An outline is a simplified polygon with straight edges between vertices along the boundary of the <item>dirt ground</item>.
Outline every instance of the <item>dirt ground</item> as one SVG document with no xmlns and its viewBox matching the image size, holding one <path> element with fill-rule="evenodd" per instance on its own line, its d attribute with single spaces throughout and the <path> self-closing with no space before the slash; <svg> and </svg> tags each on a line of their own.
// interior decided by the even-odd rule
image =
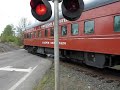
<svg viewBox="0 0 120 90">
<path fill-rule="evenodd" d="M 11 43 L 0 43 L 0 53 L 2 53 L 10 51 L 19 49 L 19 47 Z"/>
</svg>

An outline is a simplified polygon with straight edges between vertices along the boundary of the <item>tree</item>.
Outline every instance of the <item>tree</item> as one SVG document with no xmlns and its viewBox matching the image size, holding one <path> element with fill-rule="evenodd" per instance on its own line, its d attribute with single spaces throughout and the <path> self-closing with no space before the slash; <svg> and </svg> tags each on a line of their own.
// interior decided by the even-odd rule
<svg viewBox="0 0 120 90">
<path fill-rule="evenodd" d="M 24 31 L 27 26 L 31 24 L 32 23 L 28 22 L 27 18 L 21 18 L 21 19 L 18 24 L 17 28 L 18 32 Z"/>
<path fill-rule="evenodd" d="M 3 35 L 9 36 L 13 36 L 13 25 L 8 25 L 4 28 Z"/>
<path fill-rule="evenodd" d="M 4 30 L 1 35 L 1 41 L 4 42 L 14 42 L 14 27 L 11 23 L 11 25 L 7 25 L 4 29 Z"/>
<path fill-rule="evenodd" d="M 18 33 L 17 34 L 18 39 L 19 37 L 19 41 L 22 46 L 23 42 L 23 32 L 27 26 L 31 24 L 32 23 L 28 22 L 27 18 L 21 18 L 18 24 L 18 26 L 16 26 L 16 28 Z"/>
</svg>

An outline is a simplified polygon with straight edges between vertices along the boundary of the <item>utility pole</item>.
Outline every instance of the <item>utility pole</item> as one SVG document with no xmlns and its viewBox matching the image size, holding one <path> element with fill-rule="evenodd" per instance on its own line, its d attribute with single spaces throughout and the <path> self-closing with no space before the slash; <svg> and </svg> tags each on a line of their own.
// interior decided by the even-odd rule
<svg viewBox="0 0 120 90">
<path fill-rule="evenodd" d="M 60 90 L 60 76 L 59 63 L 59 30 L 58 32 L 59 28 L 59 11 L 58 6 L 59 6 L 58 2 L 60 2 L 58 0 L 54 0 L 54 57 L 55 71 L 55 90 Z"/>
</svg>

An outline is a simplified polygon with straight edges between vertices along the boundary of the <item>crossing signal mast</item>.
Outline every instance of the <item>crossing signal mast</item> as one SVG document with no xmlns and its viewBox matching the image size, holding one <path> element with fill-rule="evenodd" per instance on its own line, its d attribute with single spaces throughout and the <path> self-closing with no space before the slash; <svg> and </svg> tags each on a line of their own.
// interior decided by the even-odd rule
<svg viewBox="0 0 120 90">
<path fill-rule="evenodd" d="M 55 90 L 60 90 L 60 81 L 59 66 L 59 33 L 58 31 L 59 27 L 58 29 L 59 25 L 59 14 L 58 3 L 62 1 L 60 0 L 53 0 L 54 2 L 54 12 L 55 10 L 54 15 L 54 43 L 55 41 L 54 48 L 54 55 L 55 71 Z M 78 19 L 81 15 L 81 12 L 82 14 L 84 8 L 84 4 L 83 0 L 63 0 L 62 3 L 62 13 L 65 19 L 70 20 L 68 21 L 73 21 Z M 51 6 L 49 2 L 47 2 L 51 0 L 31 0 L 30 4 L 31 6 L 31 10 L 32 14 L 34 17 L 35 18 L 40 21 L 45 21 L 49 20 L 52 14 Z"/>
<path fill-rule="evenodd" d="M 83 12 L 84 7 L 84 3 L 83 0 L 62 0 L 62 6 L 61 4 L 62 11 L 62 15 L 63 13 L 64 18 L 70 21 L 74 21 L 78 19 L 79 19 L 79 16 L 80 18 L 82 12 Z M 35 18 L 39 21 L 45 21 L 49 20 L 52 15 L 52 11 L 50 3 L 47 1 L 51 1 L 49 0 L 31 0 L 30 4 L 31 6 L 31 12 L 34 17 Z"/>
</svg>

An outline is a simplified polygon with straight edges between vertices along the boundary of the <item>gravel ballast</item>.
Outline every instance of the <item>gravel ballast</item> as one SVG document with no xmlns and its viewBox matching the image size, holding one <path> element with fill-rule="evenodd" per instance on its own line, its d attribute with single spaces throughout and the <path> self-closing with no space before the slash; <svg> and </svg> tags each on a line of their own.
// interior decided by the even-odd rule
<svg viewBox="0 0 120 90">
<path fill-rule="evenodd" d="M 84 66 L 73 64 L 68 63 L 64 62 L 60 62 L 60 90 L 120 90 L 120 75 L 116 76 L 117 75 L 112 75 L 101 69 L 95 69 L 92 67 Z M 37 90 L 54 90 L 54 85 L 53 83 L 54 79 L 53 74 L 54 76 L 54 68 L 51 68 L 49 72 L 45 74 L 47 74 L 47 78 L 45 81 L 46 75 L 45 76 L 43 79 L 42 84 L 42 89 L 39 83 L 39 89 L 34 89 Z"/>
</svg>

